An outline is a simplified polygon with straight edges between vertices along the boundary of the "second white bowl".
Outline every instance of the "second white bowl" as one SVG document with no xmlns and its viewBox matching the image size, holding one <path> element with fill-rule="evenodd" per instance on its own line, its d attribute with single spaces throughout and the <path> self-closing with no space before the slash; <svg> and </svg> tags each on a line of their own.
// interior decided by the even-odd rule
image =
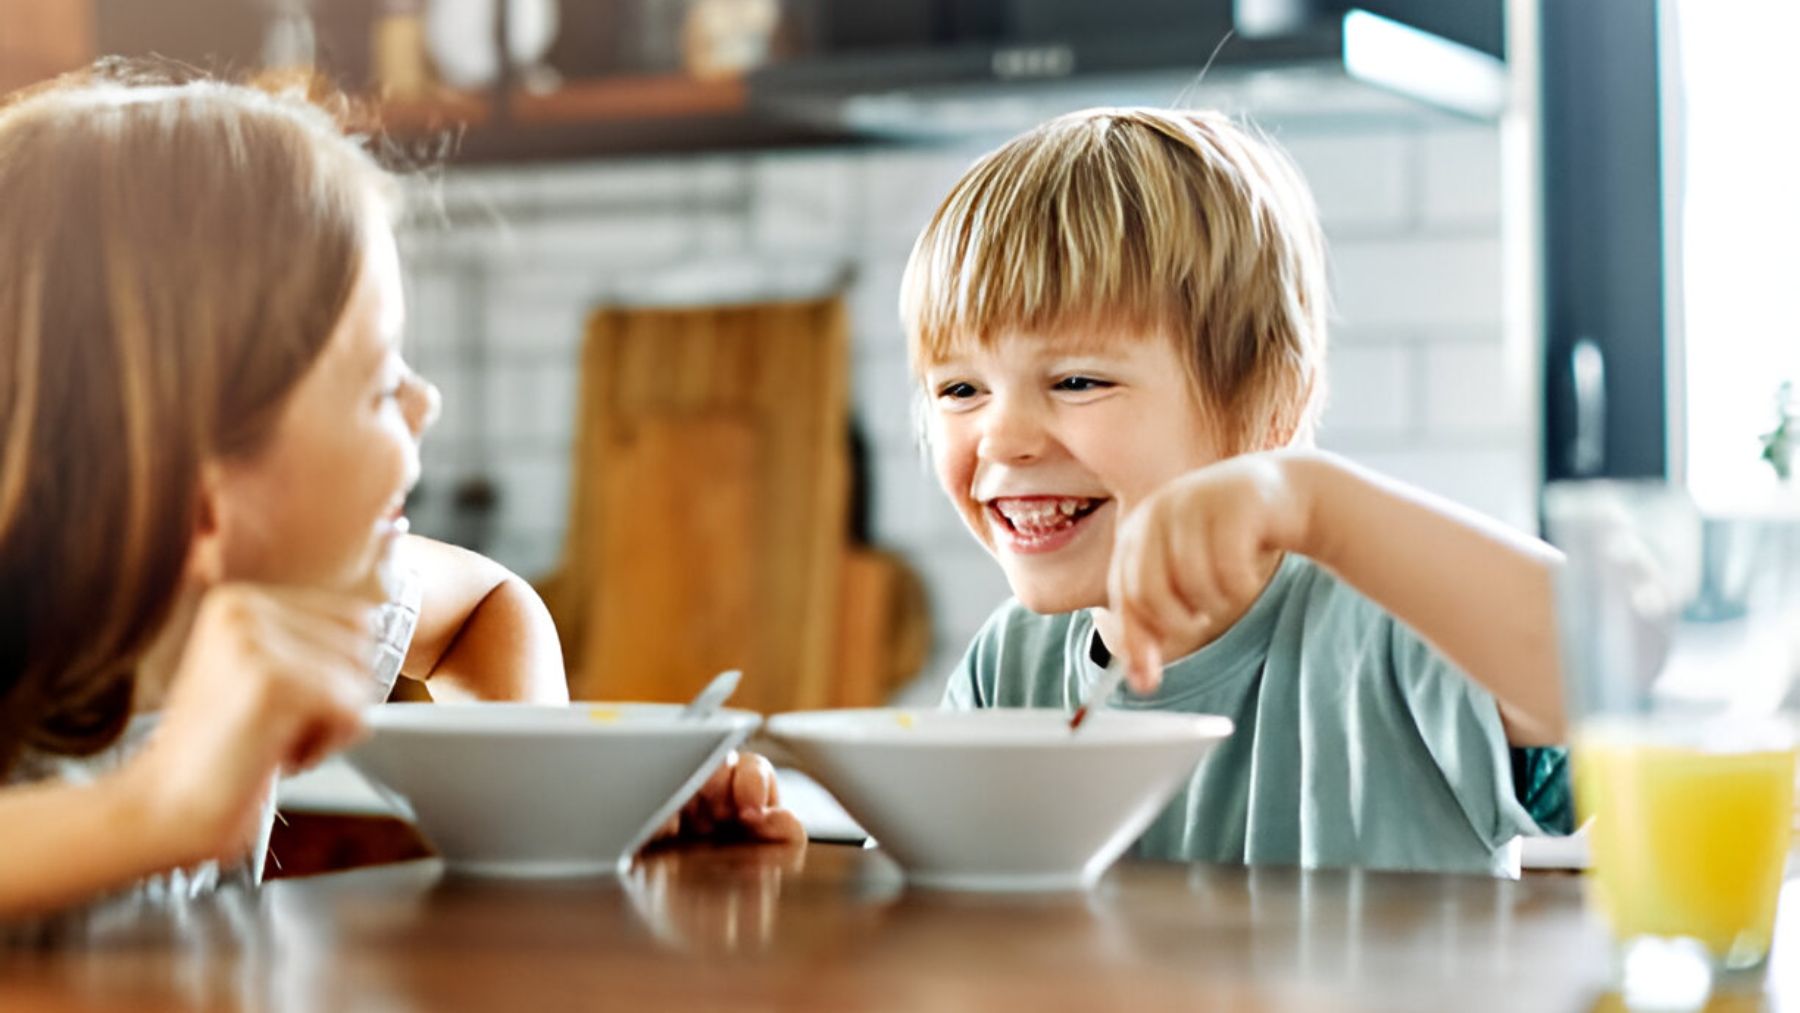
<svg viewBox="0 0 1800 1013">
<path fill-rule="evenodd" d="M 970 711 L 872 709 L 788 713 L 769 720 L 768 734 L 787 746 L 919 885 L 951 889 L 1040 890 L 1087 888 L 1138 837 L 1191 775 L 1199 761 L 1233 730 L 1228 718 L 1206 715 L 1104 710 L 1090 714 L 1080 731 L 1069 730 L 1067 713 L 1050 710 L 993 709 Z"/>
</svg>

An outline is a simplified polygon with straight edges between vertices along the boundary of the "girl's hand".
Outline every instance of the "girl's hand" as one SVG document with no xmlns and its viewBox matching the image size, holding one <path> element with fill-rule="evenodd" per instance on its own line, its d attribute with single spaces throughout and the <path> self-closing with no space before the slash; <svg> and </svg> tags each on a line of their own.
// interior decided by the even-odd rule
<svg viewBox="0 0 1800 1013">
<path fill-rule="evenodd" d="M 370 703 L 375 604 L 364 598 L 320 591 L 227 584 L 209 590 L 201 602 L 160 721 L 144 751 L 121 772 L 134 786 L 153 833 L 162 835 L 173 867 L 240 857 L 257 839 L 264 803 L 278 773 L 305 769 L 361 735 L 361 710 Z"/>
<path fill-rule="evenodd" d="M 1245 611 L 1266 584 L 1285 552 L 1301 548 L 1311 510 L 1304 491 L 1290 476 L 1280 455 L 1258 454 L 1229 458 L 1171 481 L 1132 511 L 1118 530 L 1109 571 L 1108 608 L 1116 618 L 1119 641 L 1115 648 L 1126 660 L 1128 680 L 1135 692 L 1149 693 L 1160 683 L 1163 659 L 1188 653 L 1213 639 Z"/>
<path fill-rule="evenodd" d="M 792 812 L 780 807 L 778 787 L 772 763 L 757 753 L 734 750 L 688 803 L 651 840 L 660 841 L 675 837 L 774 842 L 803 842 L 806 838 L 804 829 Z"/>
</svg>

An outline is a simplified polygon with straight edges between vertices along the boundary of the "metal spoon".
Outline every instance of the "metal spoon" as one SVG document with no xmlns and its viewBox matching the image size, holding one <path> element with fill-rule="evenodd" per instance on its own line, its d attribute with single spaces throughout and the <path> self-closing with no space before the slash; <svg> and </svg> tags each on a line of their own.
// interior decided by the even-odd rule
<svg viewBox="0 0 1800 1013">
<path fill-rule="evenodd" d="M 721 672 L 710 681 L 683 710 L 680 716 L 684 719 L 701 720 L 711 716 L 720 709 L 734 693 L 742 677 L 741 671 L 734 669 Z"/>
<path fill-rule="evenodd" d="M 1072 716 L 1069 725 L 1071 732 L 1079 729 L 1091 711 L 1104 706 L 1108 700 L 1117 690 L 1124 678 L 1127 667 L 1121 655 L 1113 654 L 1109 659 L 1106 667 L 1087 698 L 1076 710 Z"/>
</svg>

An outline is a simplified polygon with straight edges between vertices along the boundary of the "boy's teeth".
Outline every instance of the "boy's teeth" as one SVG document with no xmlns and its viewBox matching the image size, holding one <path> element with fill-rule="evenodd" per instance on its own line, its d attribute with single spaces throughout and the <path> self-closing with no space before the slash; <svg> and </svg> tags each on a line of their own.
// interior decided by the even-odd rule
<svg viewBox="0 0 1800 1013">
<path fill-rule="evenodd" d="M 996 505 L 1005 518 L 1016 527 L 1021 529 L 1053 527 L 1058 526 L 1072 518 L 1081 510 L 1087 501 L 1080 498 L 1062 498 L 1058 499 L 1039 499 L 1027 501 L 998 501 Z"/>
</svg>

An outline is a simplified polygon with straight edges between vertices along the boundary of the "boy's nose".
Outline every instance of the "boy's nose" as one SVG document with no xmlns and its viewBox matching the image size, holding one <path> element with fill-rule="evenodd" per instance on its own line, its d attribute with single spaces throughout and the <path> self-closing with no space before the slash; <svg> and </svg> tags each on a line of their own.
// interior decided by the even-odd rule
<svg viewBox="0 0 1800 1013">
<path fill-rule="evenodd" d="M 1037 408 L 1016 398 L 996 398 L 990 405 L 984 421 L 977 451 L 983 459 L 997 462 L 1033 460 L 1043 455 L 1048 438 L 1040 413 Z"/>
</svg>

